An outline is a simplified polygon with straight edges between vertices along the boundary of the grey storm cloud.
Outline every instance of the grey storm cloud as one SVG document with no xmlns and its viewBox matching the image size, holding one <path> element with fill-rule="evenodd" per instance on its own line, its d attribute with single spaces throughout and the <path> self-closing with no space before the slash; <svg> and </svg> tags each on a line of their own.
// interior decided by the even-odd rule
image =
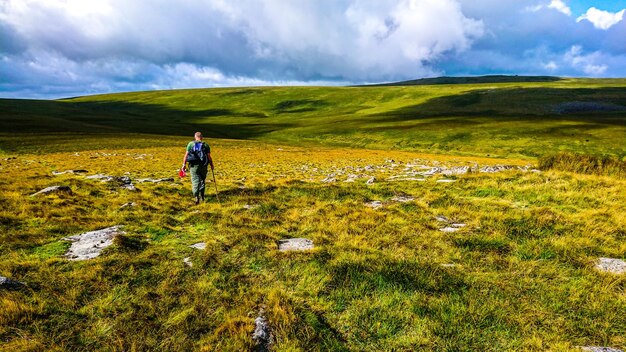
<svg viewBox="0 0 626 352">
<path fill-rule="evenodd" d="M 623 75 L 626 71 L 623 58 L 626 48 L 624 41 L 626 26 L 623 20 L 603 31 L 588 21 L 576 21 L 576 15 L 567 15 L 550 6 L 550 1 L 440 0 L 400 0 L 396 1 L 356 0 L 325 1 L 251 0 L 232 1 L 222 0 L 0 0 L 0 95 L 20 97 L 53 97 L 118 91 L 221 86 L 289 84 L 341 84 L 388 81 L 446 74 L 473 74 L 496 73 L 585 75 Z"/>
</svg>

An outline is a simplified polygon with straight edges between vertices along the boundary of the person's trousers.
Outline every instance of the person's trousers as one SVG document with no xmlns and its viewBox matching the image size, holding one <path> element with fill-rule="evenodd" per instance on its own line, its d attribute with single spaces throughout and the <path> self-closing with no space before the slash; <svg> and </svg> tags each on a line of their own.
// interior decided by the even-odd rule
<svg viewBox="0 0 626 352">
<path fill-rule="evenodd" d="M 193 197 L 200 197 L 204 198 L 205 192 L 205 182 L 208 170 L 208 165 L 190 165 L 189 167 L 191 175 L 192 187 Z"/>
</svg>

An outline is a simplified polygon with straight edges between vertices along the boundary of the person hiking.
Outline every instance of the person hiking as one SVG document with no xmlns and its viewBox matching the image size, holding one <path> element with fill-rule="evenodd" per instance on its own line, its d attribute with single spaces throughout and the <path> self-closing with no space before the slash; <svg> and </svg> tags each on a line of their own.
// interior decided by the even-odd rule
<svg viewBox="0 0 626 352">
<path fill-rule="evenodd" d="M 214 170 L 214 166 L 210 151 L 209 145 L 203 141 L 203 137 L 201 132 L 196 132 L 194 136 L 194 141 L 189 142 L 186 148 L 186 152 L 184 156 L 182 169 L 186 170 L 188 164 L 191 175 L 192 187 L 192 191 L 195 202 L 197 204 L 205 199 L 205 182 L 208 171 L 208 167 L 210 164 L 211 170 Z"/>
</svg>

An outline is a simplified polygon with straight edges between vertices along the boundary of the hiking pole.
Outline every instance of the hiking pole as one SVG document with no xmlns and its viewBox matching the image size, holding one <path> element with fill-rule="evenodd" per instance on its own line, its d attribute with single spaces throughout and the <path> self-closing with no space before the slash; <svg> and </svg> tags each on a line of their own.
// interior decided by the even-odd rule
<svg viewBox="0 0 626 352">
<path fill-rule="evenodd" d="M 213 168 L 211 169 L 212 173 L 213 179 L 216 192 L 216 197 L 218 201 L 218 203 L 222 204 L 221 203 L 219 199 L 218 191 L 216 181 L 214 172 Z"/>
</svg>

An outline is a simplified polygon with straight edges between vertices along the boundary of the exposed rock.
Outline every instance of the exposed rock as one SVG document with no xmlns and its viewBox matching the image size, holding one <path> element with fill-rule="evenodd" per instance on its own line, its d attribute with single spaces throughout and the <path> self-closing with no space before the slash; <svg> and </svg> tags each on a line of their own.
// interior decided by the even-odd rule
<svg viewBox="0 0 626 352">
<path fill-rule="evenodd" d="M 372 176 L 371 178 L 366 181 L 366 184 L 370 185 L 374 183 L 376 180 L 376 178 Z"/>
<path fill-rule="evenodd" d="M 26 287 L 26 284 L 12 279 L 1 276 L 0 277 L 0 289 L 9 290 L 18 290 L 22 289 Z"/>
<path fill-rule="evenodd" d="M 622 350 L 618 349 L 609 347 L 589 346 L 581 346 L 580 349 L 584 351 L 593 352 L 625 352 Z"/>
<path fill-rule="evenodd" d="M 596 269 L 601 271 L 606 272 L 617 274 L 621 274 L 626 273 L 626 263 L 624 260 L 611 258 L 599 258 L 596 265 Z"/>
<path fill-rule="evenodd" d="M 133 185 L 130 176 L 122 176 L 120 177 L 116 176 L 112 176 L 101 174 L 97 174 L 84 177 L 87 179 L 92 179 L 101 180 L 101 182 L 112 183 L 116 183 L 120 188 L 125 189 L 132 191 L 137 191 L 138 189 Z"/>
<path fill-rule="evenodd" d="M 457 181 L 458 180 L 450 179 L 440 179 L 435 182 L 440 183 L 453 183 Z"/>
<path fill-rule="evenodd" d="M 88 172 L 87 170 L 79 169 L 75 170 L 66 170 L 61 172 L 57 171 L 52 171 L 53 176 L 54 175 L 73 174 L 83 174 Z"/>
<path fill-rule="evenodd" d="M 391 199 L 392 201 L 404 203 L 414 201 L 415 199 L 415 198 L 410 196 L 404 195 L 398 195 L 400 196 L 395 196 L 392 198 Z"/>
<path fill-rule="evenodd" d="M 450 222 L 450 221 L 447 217 L 439 215 L 435 217 L 436 220 L 442 222 Z"/>
<path fill-rule="evenodd" d="M 72 191 L 70 187 L 68 186 L 60 186 L 56 185 L 58 186 L 51 186 L 43 189 L 31 195 L 32 196 L 30 197 L 44 194 L 61 193 L 66 193 L 71 195 Z"/>
<path fill-rule="evenodd" d="M 456 175 L 461 175 L 466 174 L 470 172 L 470 167 L 468 166 L 461 166 L 459 167 L 452 167 L 448 169 L 443 169 L 441 172 L 442 174 L 447 176 Z"/>
<path fill-rule="evenodd" d="M 479 172 L 484 173 L 495 173 L 512 170 L 516 169 L 517 167 L 510 165 L 495 165 L 491 166 L 484 166 L 479 169 Z"/>
<path fill-rule="evenodd" d="M 291 239 L 278 240 L 278 247 L 280 251 L 300 251 L 309 250 L 314 248 L 313 242 L 311 240 L 303 238 L 289 238 Z"/>
<path fill-rule="evenodd" d="M 187 257 L 183 259 L 184 264 L 190 267 L 193 267 L 193 264 L 190 257 Z"/>
<path fill-rule="evenodd" d="M 452 224 L 443 228 L 440 228 L 440 231 L 447 233 L 452 233 L 457 231 L 466 226 L 466 224 L 459 223 L 455 223 L 453 224 Z"/>
<path fill-rule="evenodd" d="M 270 347 L 272 343 L 272 335 L 268 320 L 265 318 L 263 309 L 261 309 L 258 316 L 255 320 L 255 329 L 252 336 L 256 346 L 255 350 L 262 352 L 270 351 Z"/>
<path fill-rule="evenodd" d="M 137 204 L 133 202 L 129 202 L 127 203 L 126 203 L 121 206 L 120 205 L 120 209 L 124 209 L 126 208 L 133 207 L 137 206 Z"/>
<path fill-rule="evenodd" d="M 384 204 L 380 201 L 373 201 L 365 203 L 365 206 L 375 209 L 382 207 Z"/>
<path fill-rule="evenodd" d="M 335 177 L 333 176 L 329 176 L 327 177 L 320 182 L 324 183 L 333 183 L 337 181 Z"/>
<path fill-rule="evenodd" d="M 200 242 L 195 244 L 189 246 L 189 247 L 200 250 L 204 250 L 206 247 L 206 243 L 204 242 Z"/>
<path fill-rule="evenodd" d="M 137 179 L 136 181 L 140 183 L 150 182 L 153 183 L 173 182 L 174 182 L 174 178 L 162 178 L 158 179 L 148 178 L 144 178 L 142 179 Z"/>
<path fill-rule="evenodd" d="M 98 256 L 104 248 L 109 247 L 113 242 L 114 237 L 119 234 L 124 234 L 125 232 L 121 231 L 122 226 L 119 225 L 95 231 L 88 232 L 70 237 L 63 238 L 63 240 L 71 241 L 73 242 L 69 250 L 64 256 L 70 260 L 83 260 L 92 259 Z"/>
<path fill-rule="evenodd" d="M 259 207 L 259 205 L 255 205 L 245 204 L 243 207 L 243 209 L 245 209 L 249 210 L 254 209 L 258 207 Z"/>
</svg>

